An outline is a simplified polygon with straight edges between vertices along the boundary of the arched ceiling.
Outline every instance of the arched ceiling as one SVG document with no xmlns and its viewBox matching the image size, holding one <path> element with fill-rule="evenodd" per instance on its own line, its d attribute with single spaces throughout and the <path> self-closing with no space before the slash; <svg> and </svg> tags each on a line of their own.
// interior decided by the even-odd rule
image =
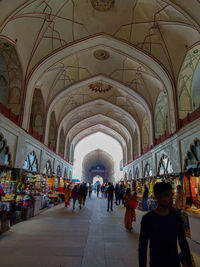
<svg viewBox="0 0 200 267">
<path fill-rule="evenodd" d="M 191 0 L 188 6 L 188 0 L 129 0 L 123 1 L 117 0 L 97 1 L 102 3 L 102 8 L 100 12 L 96 6 L 97 0 L 61 0 L 57 1 L 49 0 L 20 0 L 16 1 L 2 0 L 0 4 L 0 37 L 15 45 L 22 67 L 24 78 L 24 113 L 22 127 L 28 131 L 29 125 L 32 99 L 35 88 L 40 88 L 44 99 L 46 111 L 46 122 L 45 143 L 48 144 L 48 134 L 51 112 L 55 111 L 59 134 L 63 127 L 65 136 L 74 144 L 89 133 L 98 129 L 116 137 L 125 147 L 130 137 L 134 139 L 134 135 L 137 131 L 140 144 L 143 119 L 147 116 L 150 127 L 149 144 L 153 144 L 153 119 L 156 102 L 160 93 L 164 91 L 167 95 L 169 110 L 169 130 L 173 133 L 176 129 L 176 84 L 183 60 L 189 48 L 200 41 L 200 0 Z M 109 7 L 110 2 L 115 3 Z"/>
</svg>

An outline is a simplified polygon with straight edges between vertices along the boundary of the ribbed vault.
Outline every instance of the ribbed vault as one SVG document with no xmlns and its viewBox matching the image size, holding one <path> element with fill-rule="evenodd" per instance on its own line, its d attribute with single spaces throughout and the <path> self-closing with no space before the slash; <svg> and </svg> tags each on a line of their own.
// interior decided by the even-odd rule
<svg viewBox="0 0 200 267">
<path fill-rule="evenodd" d="M 114 182 L 114 161 L 111 155 L 104 151 L 99 149 L 98 149 L 89 153 L 84 157 L 82 165 L 82 179 L 86 182 L 92 183 L 93 177 L 99 175 L 103 178 L 104 182 Z"/>
<path fill-rule="evenodd" d="M 19 123 L 27 132 L 32 128 L 43 136 L 45 145 L 53 146 L 55 152 L 63 154 L 65 158 L 73 160 L 73 153 L 77 143 L 83 138 L 94 132 L 101 131 L 113 137 L 120 143 L 123 150 L 124 164 L 134 159 L 133 155 L 137 156 L 156 143 L 155 139 L 166 132 L 173 133 L 178 129 L 180 116 L 178 112 L 179 98 L 178 92 L 182 91 L 182 88 L 177 89 L 177 84 L 181 86 L 180 74 L 185 57 L 190 49 L 200 42 L 200 5 L 199 0 L 191 0 L 188 7 L 188 0 L 124 0 L 114 0 L 114 4 L 111 8 L 100 11 L 93 6 L 90 0 L 61 0 L 57 1 L 45 0 L 22 0 L 14 1 L 0 0 L 0 7 L 1 13 L 0 20 L 0 58 L 5 62 L 10 61 L 8 56 L 1 51 L 1 47 L 7 47 L 11 44 L 13 50 L 19 59 L 22 71 L 23 84 L 16 81 L 10 83 L 8 87 L 21 88 L 19 103 L 23 107 L 14 112 L 20 116 Z M 13 100 L 12 111 L 16 109 L 16 96 L 11 94 Z M 37 94 L 42 101 L 36 106 Z M 16 56 L 12 56 L 12 62 L 16 61 Z M 184 71 L 184 76 L 188 76 L 188 71 Z M 13 69 L 19 69 L 19 64 Z M 12 77 L 18 77 L 17 73 Z"/>
</svg>

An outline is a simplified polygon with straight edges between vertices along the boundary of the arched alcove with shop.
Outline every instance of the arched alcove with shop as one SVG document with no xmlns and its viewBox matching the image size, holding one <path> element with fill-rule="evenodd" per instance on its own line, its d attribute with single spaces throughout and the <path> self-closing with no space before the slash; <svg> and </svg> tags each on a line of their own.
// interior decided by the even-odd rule
<svg viewBox="0 0 200 267">
<path fill-rule="evenodd" d="M 10 166 L 9 167 L 11 166 L 11 153 L 9 151 L 9 147 L 7 146 L 7 142 L 5 138 L 4 139 L 3 135 L 0 134 L 0 165 Z"/>
<path fill-rule="evenodd" d="M 41 136 L 44 134 L 44 128 L 45 110 L 45 106 L 42 93 L 40 89 L 38 88 L 36 88 L 34 92 L 32 103 L 31 115 L 30 120 L 30 128 L 31 128 Z"/>
<path fill-rule="evenodd" d="M 36 155 L 34 151 L 33 151 L 29 153 L 26 158 L 24 162 L 23 169 L 35 172 L 39 171 L 38 170 L 38 163 Z"/>
<path fill-rule="evenodd" d="M 169 158 L 166 154 L 165 155 L 164 153 L 160 159 L 158 167 L 158 175 L 163 175 L 173 173 L 173 168 Z"/>
<path fill-rule="evenodd" d="M 44 173 L 47 175 L 51 176 L 52 174 L 52 165 L 50 160 L 49 159 L 46 163 L 45 167 L 44 168 Z"/>
</svg>

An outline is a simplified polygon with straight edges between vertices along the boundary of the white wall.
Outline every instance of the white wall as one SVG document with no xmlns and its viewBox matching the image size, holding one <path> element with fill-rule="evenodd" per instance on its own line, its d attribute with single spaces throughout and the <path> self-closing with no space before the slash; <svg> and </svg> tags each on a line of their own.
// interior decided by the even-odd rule
<svg viewBox="0 0 200 267">
<path fill-rule="evenodd" d="M 12 167 L 18 168 L 22 168 L 25 160 L 27 156 L 30 152 L 34 151 L 36 155 L 38 164 L 38 172 L 43 173 L 43 171 L 47 161 L 50 160 L 52 165 L 52 170 L 56 175 L 56 170 L 58 165 L 60 165 L 62 175 L 64 175 L 64 169 L 66 168 L 73 173 L 73 166 L 71 165 L 43 144 L 35 139 L 31 136 L 25 131 L 0 114 L 0 134 L 2 134 L 6 140 L 11 154 Z"/>
<path fill-rule="evenodd" d="M 177 133 L 162 143 L 156 146 L 150 151 L 134 161 L 130 164 L 124 167 L 123 173 L 128 172 L 129 174 L 129 170 L 134 168 L 134 172 L 133 176 L 134 178 L 136 168 L 138 165 L 140 172 L 140 177 L 143 177 L 145 165 L 148 162 L 152 168 L 153 176 L 156 176 L 161 156 L 164 154 L 168 156 L 173 167 L 173 172 L 176 173 L 183 172 L 184 168 L 185 158 L 187 157 L 187 153 L 190 149 L 191 145 L 193 145 L 195 140 L 198 139 L 200 140 L 200 117 L 199 119 L 189 124 L 183 128 Z"/>
</svg>

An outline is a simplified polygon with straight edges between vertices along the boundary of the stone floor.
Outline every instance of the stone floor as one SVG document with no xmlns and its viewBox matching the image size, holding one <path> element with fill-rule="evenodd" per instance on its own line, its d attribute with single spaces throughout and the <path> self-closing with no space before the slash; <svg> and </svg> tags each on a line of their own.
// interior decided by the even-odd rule
<svg viewBox="0 0 200 267">
<path fill-rule="evenodd" d="M 86 206 L 80 211 L 77 205 L 75 212 L 71 208 L 65 208 L 63 204 L 51 209 L 44 211 L 39 215 L 29 220 L 18 224 L 12 227 L 10 231 L 0 237 L 0 267 L 66 267 L 126 267 L 138 267 L 138 254 L 137 250 L 138 244 L 139 223 L 143 214 L 140 210 L 137 213 L 138 222 L 134 225 L 134 232 L 128 233 L 124 230 L 123 223 L 124 208 L 122 206 L 114 207 L 113 212 L 106 212 L 106 200 L 101 198 L 97 199 L 94 195 L 92 199 L 87 200 Z M 198 267 L 200 267 L 200 246 L 190 240 L 190 245 Z"/>
</svg>

